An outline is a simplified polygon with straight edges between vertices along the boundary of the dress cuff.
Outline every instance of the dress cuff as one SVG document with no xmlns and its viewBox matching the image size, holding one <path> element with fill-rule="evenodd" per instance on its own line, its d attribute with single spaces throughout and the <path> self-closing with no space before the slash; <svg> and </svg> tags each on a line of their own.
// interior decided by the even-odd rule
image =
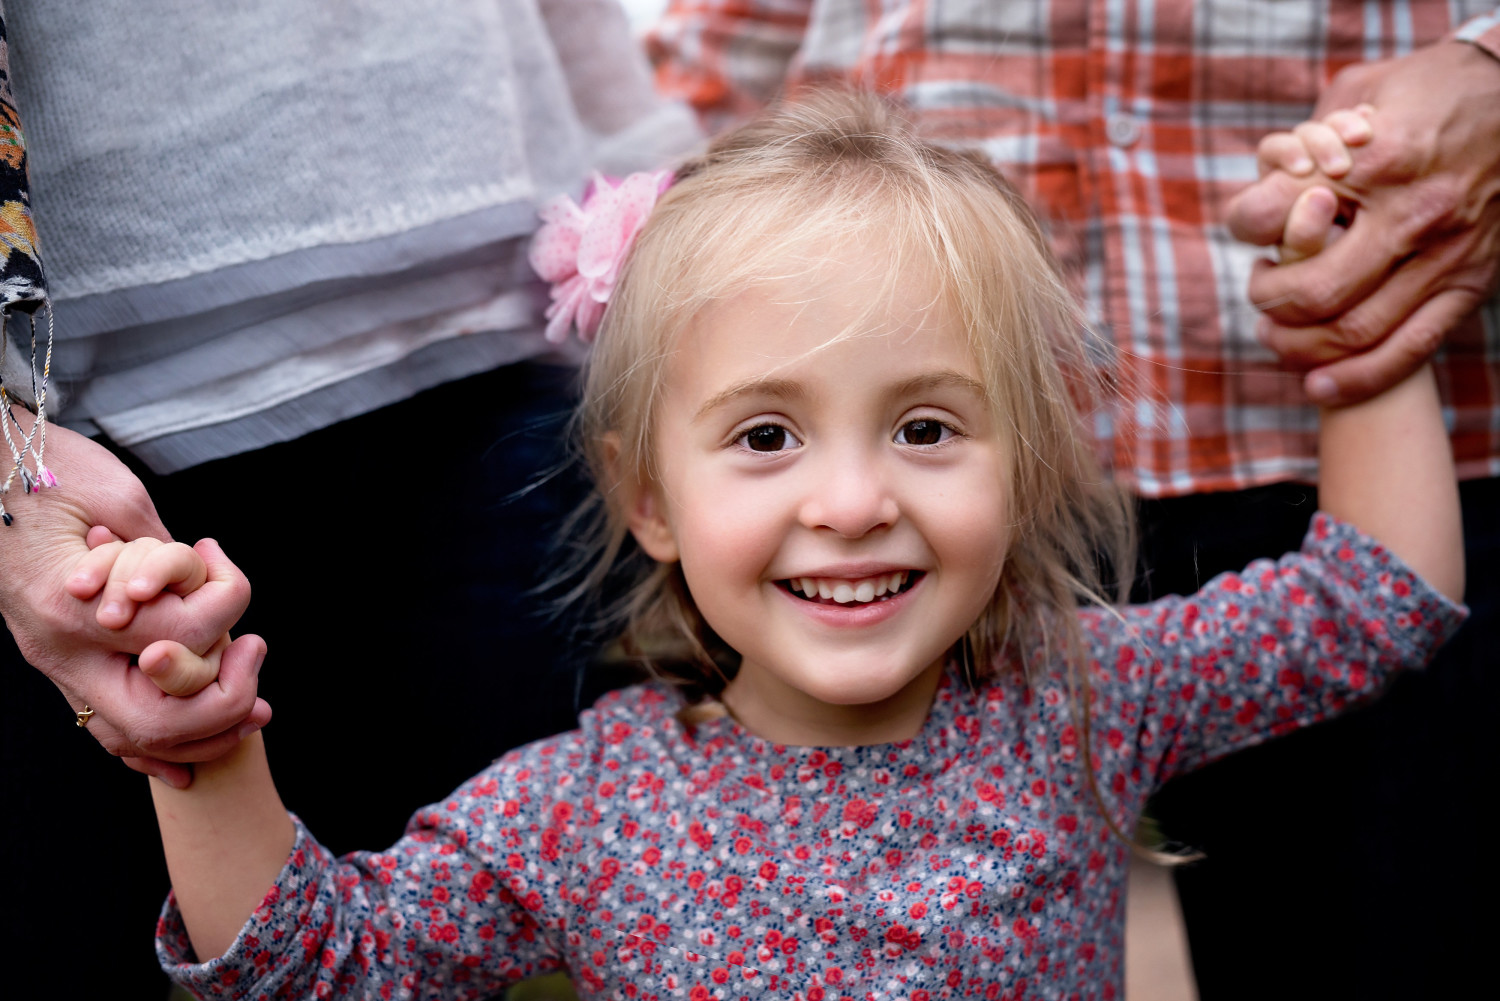
<svg viewBox="0 0 1500 1001">
<path fill-rule="evenodd" d="M 1468 617 L 1468 609 L 1437 590 L 1380 542 L 1326 512 L 1316 513 L 1303 545 L 1303 551 L 1321 553 L 1327 566 L 1370 594 L 1371 616 L 1365 627 L 1370 640 L 1392 657 L 1392 662 L 1410 667 L 1425 666 Z"/>
<path fill-rule="evenodd" d="M 266 988 L 259 978 L 269 972 L 271 953 L 264 948 L 258 931 L 267 924 L 299 926 L 307 921 L 303 912 L 311 910 L 311 895 L 302 892 L 332 860 L 332 856 L 307 830 L 298 817 L 290 815 L 295 827 L 295 840 L 286 862 L 262 901 L 223 956 L 198 962 L 173 893 L 169 894 L 158 921 L 155 942 L 158 960 L 167 976 L 199 998 L 234 1000 L 248 995 L 253 985 L 258 993 Z M 253 968 L 257 976 L 242 982 L 241 971 Z M 298 916 L 288 923 L 286 912 L 294 909 Z"/>
</svg>

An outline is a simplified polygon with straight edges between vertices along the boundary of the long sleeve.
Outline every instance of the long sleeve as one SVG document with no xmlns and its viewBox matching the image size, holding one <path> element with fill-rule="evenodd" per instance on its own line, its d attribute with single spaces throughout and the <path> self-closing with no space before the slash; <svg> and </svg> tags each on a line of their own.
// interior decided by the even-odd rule
<svg viewBox="0 0 1500 1001">
<path fill-rule="evenodd" d="M 1378 693 L 1396 670 L 1425 665 L 1466 614 L 1412 573 L 1392 554 L 1348 525 L 1321 514 L 1315 518 L 1301 551 L 1276 560 L 1255 561 L 1242 572 L 1220 575 L 1190 597 L 1174 597 L 1124 610 L 1124 625 L 1090 612 L 1095 644 L 1093 741 L 1101 783 L 1120 794 L 1129 789 L 1142 799 L 1168 778 L 1231 752 L 1331 716 Z"/>
<path fill-rule="evenodd" d="M 648 52 L 655 67 L 658 92 L 690 103 L 711 132 L 745 119 L 777 96 L 803 43 L 813 0 L 673 0 L 647 40 Z"/>
<path fill-rule="evenodd" d="M 169 898 L 158 927 L 158 956 L 169 974 L 200 997 L 229 999 L 329 997 L 380 998 L 398 987 L 403 998 L 488 998 L 513 981 L 560 968 L 561 841 L 549 811 L 543 810 L 527 778 L 542 778 L 513 755 L 466 783 L 446 800 L 415 813 L 402 840 L 385 852 L 358 852 L 337 860 L 299 824 L 296 843 L 274 886 L 224 956 L 196 965 L 175 901 Z"/>
</svg>

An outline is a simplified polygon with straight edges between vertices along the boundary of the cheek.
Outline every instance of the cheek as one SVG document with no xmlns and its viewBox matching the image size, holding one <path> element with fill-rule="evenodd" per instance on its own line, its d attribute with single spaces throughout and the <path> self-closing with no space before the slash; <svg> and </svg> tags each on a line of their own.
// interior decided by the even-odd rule
<svg viewBox="0 0 1500 1001">
<path fill-rule="evenodd" d="M 963 501 L 948 507 L 934 529 L 942 534 L 942 543 L 950 563 L 981 596 L 981 604 L 989 599 L 998 585 L 1012 532 L 1009 516 L 1009 499 L 1004 490 L 996 490 L 992 481 L 986 480 L 966 492 Z"/>
<path fill-rule="evenodd" d="M 747 491 L 719 491 L 705 483 L 685 486 L 674 505 L 674 516 L 684 572 L 691 586 L 701 581 L 745 583 L 759 578 L 774 557 L 781 536 L 772 529 L 765 507 L 751 503 Z"/>
</svg>

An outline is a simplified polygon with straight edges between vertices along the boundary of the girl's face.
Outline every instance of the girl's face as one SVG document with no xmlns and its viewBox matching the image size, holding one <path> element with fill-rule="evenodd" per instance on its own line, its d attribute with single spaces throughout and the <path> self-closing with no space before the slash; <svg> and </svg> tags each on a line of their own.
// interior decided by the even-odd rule
<svg viewBox="0 0 1500 1001">
<path fill-rule="evenodd" d="M 1008 448 L 961 330 L 933 304 L 928 281 L 914 280 L 900 288 L 874 328 L 836 339 L 864 316 L 876 286 L 845 265 L 831 268 L 821 284 L 783 283 L 755 289 L 707 310 L 686 330 L 670 363 L 654 434 L 659 478 L 632 502 L 632 529 L 648 553 L 662 562 L 680 560 L 693 600 L 708 623 L 742 658 L 741 670 L 723 694 L 726 705 L 751 732 L 777 742 L 802 745 L 865 745 L 913 737 L 926 717 L 948 651 L 994 598 L 1008 538 L 1006 463 Z"/>
</svg>

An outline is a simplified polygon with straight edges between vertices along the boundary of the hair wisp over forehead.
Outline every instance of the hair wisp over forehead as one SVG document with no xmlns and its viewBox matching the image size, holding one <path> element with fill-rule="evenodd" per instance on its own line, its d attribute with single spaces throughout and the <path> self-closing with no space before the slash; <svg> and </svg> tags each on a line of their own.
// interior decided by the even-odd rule
<svg viewBox="0 0 1500 1001">
<path fill-rule="evenodd" d="M 1128 511 L 1099 469 L 1082 417 L 1092 405 L 1096 382 L 1084 325 L 1058 274 L 1045 237 L 1024 202 L 986 161 L 932 145 L 918 138 L 898 111 L 875 96 L 820 90 L 800 97 L 715 142 L 703 155 L 682 167 L 637 240 L 605 317 L 590 364 L 580 422 L 583 444 L 601 489 L 628 476 L 650 481 L 658 399 L 673 348 L 705 311 L 749 288 L 770 284 L 812 297 L 830 265 L 869 260 L 874 291 L 859 330 L 880 329 L 883 308 L 904 281 L 930 282 L 934 306 L 964 329 L 994 412 L 1012 436 L 1008 485 L 1017 520 L 997 595 L 963 645 L 981 674 L 1007 645 L 1024 659 L 1077 650 L 1076 603 L 1084 597 L 1102 601 L 1098 553 L 1126 572 L 1133 567 Z M 690 680 L 713 693 L 734 666 L 692 604 L 678 570 L 641 561 L 634 585 L 615 609 L 631 645 L 651 656 L 662 650 L 698 662 Z M 603 495 L 589 550 L 593 584 L 604 578 L 624 550 L 625 516 Z"/>
</svg>

